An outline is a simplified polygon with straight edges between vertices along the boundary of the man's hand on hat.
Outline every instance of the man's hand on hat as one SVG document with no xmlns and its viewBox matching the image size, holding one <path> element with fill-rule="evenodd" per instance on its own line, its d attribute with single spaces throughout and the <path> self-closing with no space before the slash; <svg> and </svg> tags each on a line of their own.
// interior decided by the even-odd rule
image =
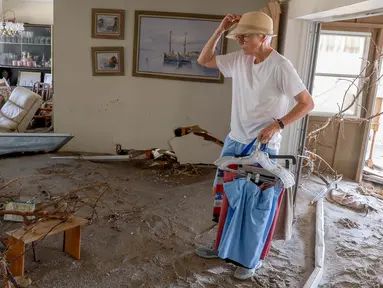
<svg viewBox="0 0 383 288">
<path fill-rule="evenodd" d="M 234 26 L 234 25 L 238 23 L 241 18 L 241 15 L 232 14 L 228 14 L 223 20 L 220 25 L 218 29 L 219 29 L 219 31 L 223 33 L 224 32 L 228 30 Z"/>
</svg>

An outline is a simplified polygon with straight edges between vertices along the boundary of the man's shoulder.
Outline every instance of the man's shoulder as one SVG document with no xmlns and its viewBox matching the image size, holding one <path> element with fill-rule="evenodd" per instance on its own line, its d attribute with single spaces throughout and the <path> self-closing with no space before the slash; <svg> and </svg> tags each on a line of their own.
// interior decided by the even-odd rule
<svg viewBox="0 0 383 288">
<path fill-rule="evenodd" d="M 236 59 L 237 60 L 243 59 L 245 56 L 246 58 L 246 56 L 242 50 L 238 50 L 238 51 L 231 52 L 226 54 L 226 55 L 230 55 Z"/>
<path fill-rule="evenodd" d="M 235 63 L 236 62 L 241 62 L 244 58 L 246 56 L 241 49 L 238 51 L 230 52 L 225 54 L 217 55 L 216 56 L 217 61 L 228 61 L 228 60 Z"/>
<path fill-rule="evenodd" d="M 292 65 L 292 63 L 286 57 L 274 50 L 270 56 L 271 56 L 273 61 L 272 61 L 274 65 L 279 67 L 285 65 Z"/>
</svg>

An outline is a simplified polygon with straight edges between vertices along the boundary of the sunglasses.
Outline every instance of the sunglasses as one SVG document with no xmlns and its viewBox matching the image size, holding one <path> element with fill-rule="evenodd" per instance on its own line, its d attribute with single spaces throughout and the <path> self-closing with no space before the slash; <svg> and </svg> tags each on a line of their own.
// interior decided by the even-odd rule
<svg viewBox="0 0 383 288">
<path fill-rule="evenodd" d="M 255 34 L 244 34 L 242 35 L 238 35 L 236 36 L 236 40 L 244 43 L 248 42 Z"/>
</svg>

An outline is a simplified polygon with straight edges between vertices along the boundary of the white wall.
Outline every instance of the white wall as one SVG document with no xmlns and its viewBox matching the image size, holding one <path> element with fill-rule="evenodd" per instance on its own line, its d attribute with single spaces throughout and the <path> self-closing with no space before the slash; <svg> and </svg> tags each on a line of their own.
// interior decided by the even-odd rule
<svg viewBox="0 0 383 288">
<path fill-rule="evenodd" d="M 50 25 L 53 24 L 53 0 L 2 0 L 2 7 L 3 11 L 9 10 L 13 10 L 16 15 L 16 20 L 19 22 L 26 22 L 32 24 L 46 24 Z M 12 13 L 8 14 L 12 17 Z"/>
<path fill-rule="evenodd" d="M 95 0 L 54 0 L 55 31 L 54 36 L 54 68 L 55 82 L 54 117 L 55 131 L 73 133 L 75 137 L 64 149 L 68 150 L 107 153 L 114 153 L 116 142 L 127 148 L 140 149 L 169 147 L 168 141 L 174 136 L 173 129 L 180 126 L 197 124 L 220 139 L 224 139 L 229 130 L 231 102 L 231 81 L 226 79 L 224 84 L 213 84 L 131 77 L 132 63 L 134 23 L 134 10 L 167 11 L 224 15 L 228 13 L 242 13 L 262 8 L 268 0 L 241 0 L 235 1 L 223 0 L 163 0 L 159 1 L 147 0 L 115 0 L 111 1 Z M 126 41 L 91 39 L 91 8 L 111 8 L 126 9 Z M 125 47 L 126 68 L 126 77 L 93 77 L 90 53 L 91 46 L 112 46 L 116 45 Z M 236 43 L 229 41 L 229 51 L 237 49 Z"/>
</svg>

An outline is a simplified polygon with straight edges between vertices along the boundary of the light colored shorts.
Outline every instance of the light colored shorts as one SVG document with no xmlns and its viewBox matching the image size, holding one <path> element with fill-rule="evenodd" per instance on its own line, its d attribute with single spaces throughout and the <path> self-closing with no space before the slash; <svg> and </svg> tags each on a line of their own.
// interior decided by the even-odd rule
<svg viewBox="0 0 383 288">
<path fill-rule="evenodd" d="M 236 156 L 241 154 L 248 145 L 232 140 L 228 135 L 224 141 L 224 145 L 222 149 L 220 157 L 229 156 Z M 263 151 L 271 155 L 277 155 L 279 151 L 277 150 L 271 149 L 266 147 Z M 219 171 L 218 168 L 216 174 L 214 181 L 214 187 L 215 187 L 217 183 L 217 179 Z M 249 154 L 253 152 L 255 147 L 254 145 L 247 154 Z"/>
</svg>

